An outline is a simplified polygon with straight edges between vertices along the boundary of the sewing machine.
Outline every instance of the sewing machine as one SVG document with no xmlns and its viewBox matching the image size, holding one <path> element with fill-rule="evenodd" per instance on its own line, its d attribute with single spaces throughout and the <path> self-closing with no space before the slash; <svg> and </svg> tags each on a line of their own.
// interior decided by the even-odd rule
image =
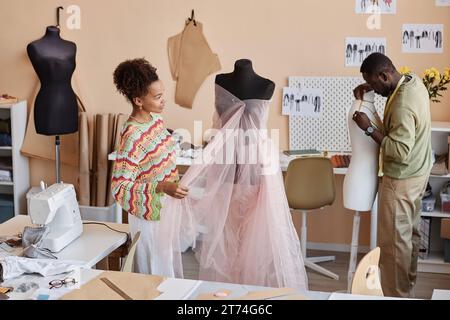
<svg viewBox="0 0 450 320">
<path fill-rule="evenodd" d="M 78 204 L 74 188 L 71 184 L 57 183 L 40 192 L 30 196 L 30 201 L 29 214 L 33 224 L 42 225 L 47 225 L 51 231 L 43 238 L 41 247 L 46 248 L 53 252 L 58 252 L 69 244 L 82 234 L 83 228 Z"/>
</svg>

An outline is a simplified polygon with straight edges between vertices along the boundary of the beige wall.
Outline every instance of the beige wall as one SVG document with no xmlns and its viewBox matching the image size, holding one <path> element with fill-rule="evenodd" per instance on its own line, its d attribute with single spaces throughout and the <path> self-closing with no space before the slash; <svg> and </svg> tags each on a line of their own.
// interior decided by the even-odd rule
<svg viewBox="0 0 450 320">
<path fill-rule="evenodd" d="M 359 76 L 358 68 L 344 68 L 344 37 L 352 36 L 387 37 L 388 54 L 398 66 L 407 65 L 420 72 L 431 65 L 441 69 L 450 63 L 449 39 L 450 33 L 450 8 L 435 7 L 434 0 L 398 0 L 398 15 L 382 15 L 381 30 L 371 31 L 366 28 L 367 16 L 354 14 L 354 0 L 280 0 L 276 1 L 260 0 L 167 0 L 163 1 L 147 0 L 112 1 L 108 0 L 42 0 L 38 1 L 22 0 L 0 0 L 1 7 L 0 14 L 0 90 L 32 101 L 37 83 L 37 79 L 26 55 L 26 45 L 44 34 L 46 26 L 55 24 L 55 8 L 60 5 L 78 4 L 81 8 L 82 18 L 81 30 L 67 30 L 63 23 L 62 37 L 77 43 L 78 48 L 76 77 L 80 86 L 79 91 L 90 113 L 128 112 L 129 108 L 122 97 L 115 92 L 112 81 L 112 73 L 115 66 L 125 58 L 146 57 L 158 68 L 160 77 L 166 83 L 168 106 L 164 115 L 168 127 L 192 129 L 194 120 L 203 121 L 205 129 L 209 126 L 214 106 L 213 84 L 214 76 L 207 78 L 197 95 L 192 110 L 184 109 L 173 104 L 174 84 L 170 76 L 166 48 L 167 38 L 182 30 L 185 19 L 194 7 L 198 20 L 204 24 L 204 33 L 211 47 L 219 56 L 223 67 L 221 72 L 230 72 L 233 68 L 234 61 L 240 58 L 252 59 L 256 73 L 273 80 L 277 84 L 269 119 L 269 128 L 280 128 L 281 148 L 285 149 L 288 145 L 288 119 L 280 115 L 280 95 L 289 75 L 320 76 Z M 401 27 L 402 23 L 441 23 L 445 25 L 444 40 L 446 50 L 444 54 L 401 54 Z M 311 219 L 310 240 L 320 242 L 350 243 L 351 234 L 351 214 L 344 214 L 340 200 L 331 209 Z M 36 185 L 41 178 L 54 179 L 54 167 L 52 163 L 32 159 L 30 167 L 32 183 Z M 450 120 L 450 94 L 441 103 L 432 105 L 433 120 Z M 65 166 L 62 173 L 64 181 L 75 182 L 76 171 Z M 368 245 L 368 215 L 363 218 L 361 243 Z M 62 24 L 67 16 L 62 15 Z"/>
</svg>

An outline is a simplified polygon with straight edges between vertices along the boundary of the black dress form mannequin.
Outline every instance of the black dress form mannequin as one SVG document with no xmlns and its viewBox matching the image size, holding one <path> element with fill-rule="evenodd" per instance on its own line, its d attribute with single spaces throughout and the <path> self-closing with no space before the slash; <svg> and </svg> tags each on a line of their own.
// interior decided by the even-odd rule
<svg viewBox="0 0 450 320">
<path fill-rule="evenodd" d="M 75 43 L 61 39 L 60 34 L 60 28 L 53 26 L 48 26 L 45 34 L 42 38 L 31 43 L 27 47 L 28 55 L 41 83 L 41 87 L 35 101 L 34 112 L 36 133 L 46 135 L 61 135 L 73 133 L 78 131 L 78 109 L 76 96 L 71 85 L 71 78 L 76 66 L 75 57 L 77 49 Z"/>
<path fill-rule="evenodd" d="M 270 100 L 274 92 L 275 84 L 270 80 L 257 75 L 252 68 L 252 62 L 247 59 L 240 59 L 235 62 L 235 67 L 232 73 L 222 74 L 216 75 L 215 83 L 228 91 L 241 100 L 253 99 Z"/>
</svg>

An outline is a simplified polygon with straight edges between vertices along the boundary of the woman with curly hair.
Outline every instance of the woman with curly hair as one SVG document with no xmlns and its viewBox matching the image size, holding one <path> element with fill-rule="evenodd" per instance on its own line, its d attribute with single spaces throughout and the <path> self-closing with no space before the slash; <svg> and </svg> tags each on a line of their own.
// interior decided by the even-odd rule
<svg viewBox="0 0 450 320">
<path fill-rule="evenodd" d="M 163 120 L 160 114 L 165 107 L 164 87 L 156 72 L 156 68 L 144 59 L 135 59 L 122 62 L 114 72 L 114 82 L 117 89 L 132 104 L 132 112 L 122 129 L 121 139 L 113 169 L 111 190 L 115 199 L 128 214 L 130 229 L 132 237 L 139 231 L 142 233 L 135 252 L 134 271 L 139 273 L 173 275 L 167 272 L 167 266 L 161 267 L 155 251 L 160 249 L 156 240 L 160 223 L 161 201 L 165 194 L 177 199 L 182 199 L 188 195 L 188 188 L 178 185 L 179 176 L 176 167 L 174 145 L 170 134 L 164 126 Z"/>
</svg>

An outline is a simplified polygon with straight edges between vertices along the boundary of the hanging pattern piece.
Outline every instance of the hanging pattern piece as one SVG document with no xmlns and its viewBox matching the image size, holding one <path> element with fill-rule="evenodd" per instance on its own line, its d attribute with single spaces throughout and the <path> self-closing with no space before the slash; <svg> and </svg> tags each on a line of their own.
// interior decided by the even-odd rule
<svg viewBox="0 0 450 320">
<path fill-rule="evenodd" d="M 181 33 L 169 38 L 168 43 L 168 53 L 170 68 L 173 80 L 177 81 L 175 97 L 175 103 L 183 107 L 191 108 L 196 94 L 206 77 L 213 73 L 218 72 L 221 68 L 220 62 L 218 56 L 212 52 L 203 34 L 202 24 L 194 19 L 194 13 L 192 10 L 192 15 L 186 22 L 185 28 Z"/>
</svg>

